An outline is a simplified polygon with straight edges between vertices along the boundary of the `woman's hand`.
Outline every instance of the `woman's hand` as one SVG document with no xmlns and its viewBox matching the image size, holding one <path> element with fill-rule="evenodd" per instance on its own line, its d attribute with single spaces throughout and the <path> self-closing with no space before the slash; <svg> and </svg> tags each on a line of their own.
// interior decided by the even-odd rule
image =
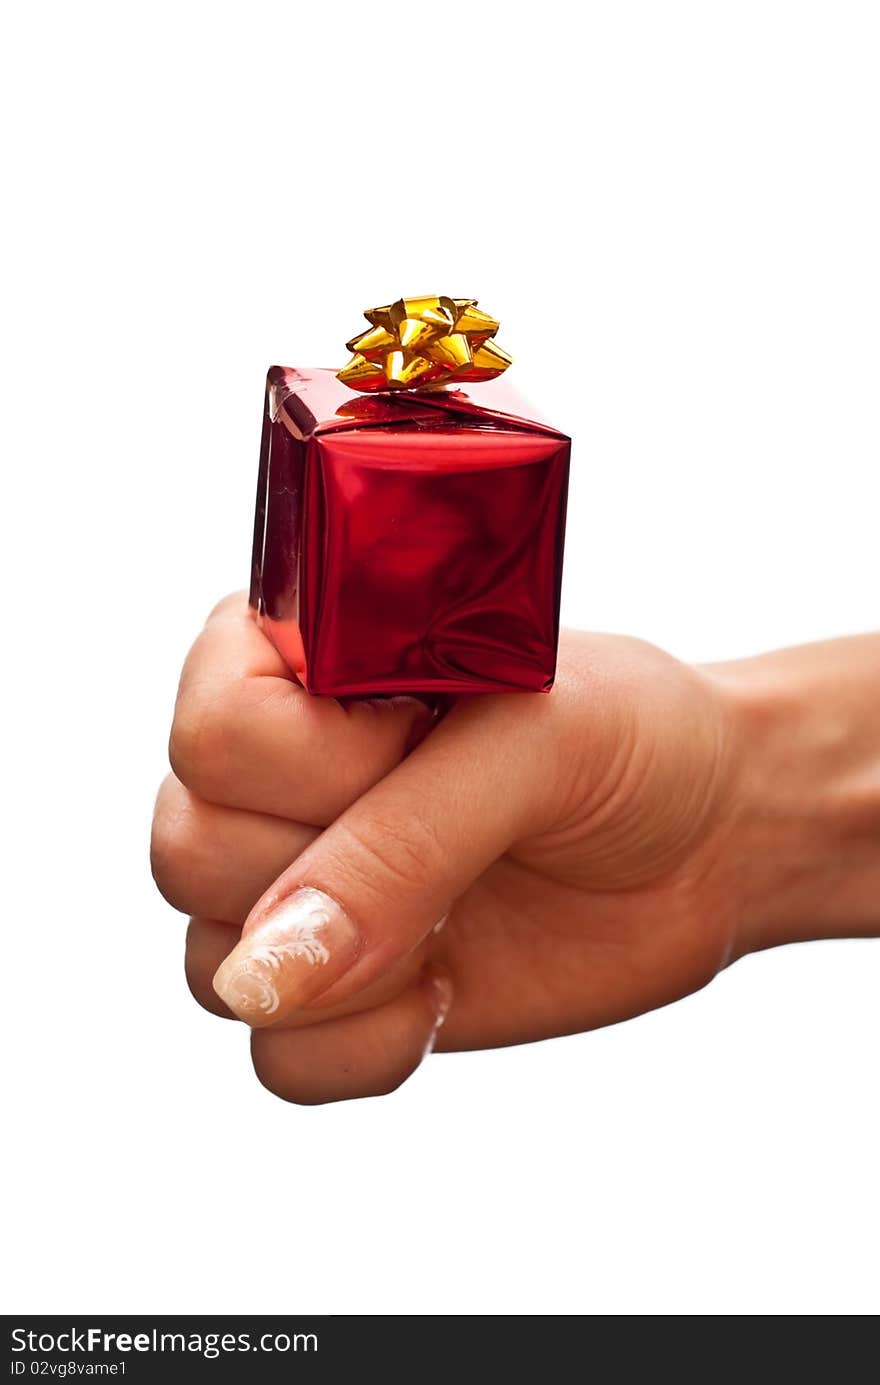
<svg viewBox="0 0 880 1385">
<path fill-rule="evenodd" d="M 514 1044 L 614 1023 L 692 992 L 744 950 L 836 928 L 844 916 L 853 931 L 870 931 L 877 911 L 864 905 L 865 883 L 833 886 L 822 858 L 822 812 L 802 813 L 810 769 L 795 763 L 783 785 L 790 682 L 768 660 L 697 671 L 636 640 L 567 633 L 552 694 L 460 698 L 441 722 L 416 698 L 341 703 L 305 694 L 255 624 L 241 595 L 216 608 L 185 663 L 171 738 L 172 770 L 159 793 L 153 835 L 154 874 L 168 901 L 192 916 L 187 939 L 187 977 L 196 999 L 215 1014 L 237 1016 L 253 1026 L 253 1061 L 263 1084 L 290 1101 L 315 1102 L 389 1092 L 412 1072 L 426 1052 Z M 824 722 L 803 711 L 805 744 L 824 743 Z M 840 759 L 841 786 L 851 778 L 845 753 Z M 876 642 L 865 656 L 878 668 Z"/>
</svg>

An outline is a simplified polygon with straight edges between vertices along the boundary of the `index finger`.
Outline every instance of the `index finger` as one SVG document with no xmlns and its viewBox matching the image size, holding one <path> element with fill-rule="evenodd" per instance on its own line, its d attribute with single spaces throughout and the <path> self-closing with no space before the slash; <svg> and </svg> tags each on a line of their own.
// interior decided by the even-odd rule
<svg viewBox="0 0 880 1385">
<path fill-rule="evenodd" d="M 335 699 L 306 694 L 258 626 L 242 592 L 216 606 L 187 657 L 181 678 L 170 741 L 170 760 L 175 773 L 191 792 L 212 803 L 280 816 L 316 826 L 326 826 L 401 761 L 408 749 L 431 726 L 433 711 L 417 699 L 404 696 L 342 704 Z"/>
</svg>

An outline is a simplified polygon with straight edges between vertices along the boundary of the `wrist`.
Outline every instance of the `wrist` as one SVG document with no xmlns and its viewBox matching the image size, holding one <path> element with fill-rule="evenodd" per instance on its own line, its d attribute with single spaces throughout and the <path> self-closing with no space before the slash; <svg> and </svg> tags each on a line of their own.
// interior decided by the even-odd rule
<svg viewBox="0 0 880 1385">
<path fill-rule="evenodd" d="M 864 636 L 779 652 L 706 669 L 726 707 L 732 731 L 736 764 L 731 806 L 731 843 L 739 900 L 739 953 L 820 937 L 868 936 L 880 931 L 880 636 Z"/>
</svg>

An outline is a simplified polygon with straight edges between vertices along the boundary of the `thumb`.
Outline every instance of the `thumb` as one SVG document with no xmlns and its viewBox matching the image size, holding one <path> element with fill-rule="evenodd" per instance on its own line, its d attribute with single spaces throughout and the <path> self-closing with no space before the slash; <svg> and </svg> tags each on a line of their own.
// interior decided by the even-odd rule
<svg viewBox="0 0 880 1385">
<path fill-rule="evenodd" d="M 522 696 L 488 697 L 460 704 L 405 761 L 366 793 L 314 841 L 258 902 L 245 924 L 240 942 L 217 971 L 213 986 L 228 1007 L 252 1026 L 280 1023 L 320 998 L 321 1005 L 340 1004 L 387 972 L 427 936 L 471 883 L 517 840 L 532 831 L 541 806 L 535 783 L 553 781 L 554 775 L 535 772 L 544 747 L 549 698 Z"/>
</svg>

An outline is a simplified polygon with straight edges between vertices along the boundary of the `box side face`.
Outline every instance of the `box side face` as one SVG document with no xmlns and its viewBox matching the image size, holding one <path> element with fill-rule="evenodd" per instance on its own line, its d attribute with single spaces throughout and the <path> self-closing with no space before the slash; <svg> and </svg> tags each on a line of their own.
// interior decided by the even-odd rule
<svg viewBox="0 0 880 1385">
<path fill-rule="evenodd" d="M 569 440 L 535 433 L 438 426 L 385 430 L 378 427 L 314 438 L 307 483 L 308 534 L 305 542 L 303 630 L 309 655 L 309 685 L 314 691 L 338 695 L 408 692 L 541 691 L 550 687 L 555 669 Z"/>
<path fill-rule="evenodd" d="M 260 615 L 262 611 L 262 574 L 264 555 L 269 463 L 271 445 L 272 423 L 270 415 L 270 403 L 268 389 L 264 405 L 255 510 L 249 595 L 249 603 Z"/>
<path fill-rule="evenodd" d="M 306 444 L 294 438 L 283 424 L 266 416 L 264 426 L 255 525 L 250 603 L 257 611 L 261 626 L 293 670 L 301 677 L 305 674 L 304 652 L 298 623 L 300 600 L 300 563 Z"/>
</svg>

